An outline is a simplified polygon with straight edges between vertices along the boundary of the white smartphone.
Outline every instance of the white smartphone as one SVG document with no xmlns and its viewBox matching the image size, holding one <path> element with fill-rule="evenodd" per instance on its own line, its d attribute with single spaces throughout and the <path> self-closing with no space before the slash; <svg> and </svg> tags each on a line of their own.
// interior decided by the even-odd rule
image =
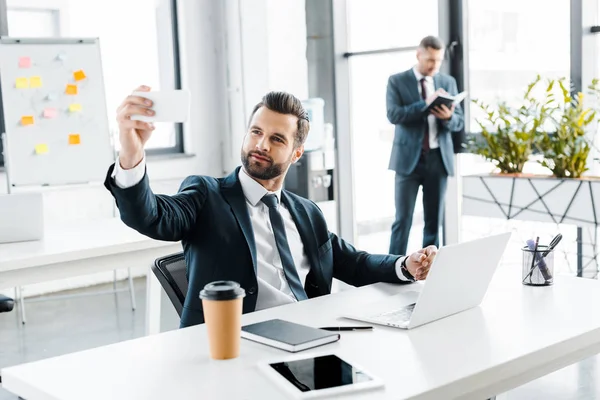
<svg viewBox="0 0 600 400">
<path fill-rule="evenodd" d="M 189 116 L 190 106 L 190 93 L 186 90 L 165 90 L 163 91 L 152 91 L 148 92 L 136 91 L 131 95 L 143 97 L 149 99 L 153 102 L 152 110 L 155 112 L 155 116 L 137 115 L 132 115 L 130 120 L 137 120 L 147 122 L 186 122 Z"/>
<path fill-rule="evenodd" d="M 384 386 L 384 382 L 353 362 L 346 361 L 333 354 L 325 354 L 317 356 L 304 355 L 286 358 L 281 360 L 263 361 L 258 364 L 258 368 L 288 394 L 298 399 L 309 399 L 346 394 L 350 394 L 357 391 L 378 389 Z"/>
</svg>

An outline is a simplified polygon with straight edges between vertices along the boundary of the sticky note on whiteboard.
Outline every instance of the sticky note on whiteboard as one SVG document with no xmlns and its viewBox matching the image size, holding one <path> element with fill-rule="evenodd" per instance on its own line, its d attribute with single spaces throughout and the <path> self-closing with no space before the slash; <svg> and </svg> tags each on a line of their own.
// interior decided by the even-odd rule
<svg viewBox="0 0 600 400">
<path fill-rule="evenodd" d="M 15 84 L 16 88 L 21 89 L 27 88 L 29 87 L 29 83 L 27 78 L 21 77 L 16 79 L 16 83 Z"/>
<path fill-rule="evenodd" d="M 26 126 L 35 124 L 34 123 L 34 117 L 32 116 L 22 116 L 21 119 L 21 125 Z"/>
<path fill-rule="evenodd" d="M 34 76 L 30 78 L 30 87 L 33 88 L 37 88 L 42 86 L 42 80 L 40 76 Z"/>
<path fill-rule="evenodd" d="M 82 108 L 81 104 L 74 103 L 69 105 L 69 111 L 72 112 L 78 112 L 82 110 Z"/>
<path fill-rule="evenodd" d="M 75 81 L 80 81 L 86 78 L 86 76 L 83 70 L 78 70 L 73 73 Z"/>
<path fill-rule="evenodd" d="M 81 143 L 79 134 L 69 134 L 68 140 L 68 144 L 71 145 L 78 145 Z"/>
<path fill-rule="evenodd" d="M 77 86 L 72 84 L 68 84 L 66 87 L 66 91 L 65 89 L 66 94 L 71 95 L 77 95 L 78 93 L 78 88 Z"/>
<path fill-rule="evenodd" d="M 37 144 L 35 147 L 35 153 L 39 155 L 48 153 L 49 150 L 47 144 Z"/>
<path fill-rule="evenodd" d="M 29 57 L 21 57 L 19 58 L 19 62 L 18 64 L 19 68 L 30 68 L 31 66 L 31 58 Z"/>
<path fill-rule="evenodd" d="M 49 118 L 47 119 L 55 118 L 57 114 L 57 110 L 54 108 L 45 108 L 43 114 L 44 118 Z"/>
</svg>

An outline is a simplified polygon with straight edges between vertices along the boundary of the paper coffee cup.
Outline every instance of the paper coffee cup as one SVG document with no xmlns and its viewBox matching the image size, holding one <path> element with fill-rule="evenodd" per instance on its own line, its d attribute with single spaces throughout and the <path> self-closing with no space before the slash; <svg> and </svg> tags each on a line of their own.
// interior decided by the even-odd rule
<svg viewBox="0 0 600 400">
<path fill-rule="evenodd" d="M 221 360 L 235 358 L 239 356 L 240 343 L 241 339 L 241 321 L 243 298 L 245 295 L 245 290 L 240 287 L 239 283 L 232 281 L 217 281 L 207 284 L 200 293 L 200 298 L 202 301 L 205 323 L 207 328 L 210 354 L 213 359 Z"/>
</svg>

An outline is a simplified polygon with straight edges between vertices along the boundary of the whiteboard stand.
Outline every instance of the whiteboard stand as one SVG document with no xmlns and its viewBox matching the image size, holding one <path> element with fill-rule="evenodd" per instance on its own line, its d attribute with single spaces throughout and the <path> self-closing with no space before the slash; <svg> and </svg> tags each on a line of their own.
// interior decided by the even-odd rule
<svg viewBox="0 0 600 400">
<path fill-rule="evenodd" d="M 9 155 L 8 146 L 8 142 L 6 133 L 2 132 L 3 133 L 0 133 L 1 138 L 3 147 L 4 165 L 6 173 L 7 189 L 7 193 L 11 195 L 12 189 L 11 180 L 9 172 L 9 163 L 8 159 L 9 159 L 8 153 Z"/>
<path fill-rule="evenodd" d="M 7 194 L 11 195 L 12 191 L 12 187 L 10 175 L 9 170 L 9 159 L 8 142 L 6 133 L 1 133 L 0 135 L 2 140 L 3 148 L 4 163 L 7 183 Z M 15 302 L 18 306 L 21 318 L 22 325 L 26 323 L 25 308 L 22 295 L 22 287 L 14 287 L 15 297 Z"/>
<path fill-rule="evenodd" d="M 15 187 L 36 186 L 66 186 L 74 184 L 87 184 L 103 181 L 105 168 L 117 159 L 109 130 L 99 38 L 15 38 L 0 35 L 0 102 L 4 119 L 0 124 L 7 181 L 7 194 L 13 194 Z M 129 291 L 133 311 L 136 307 L 131 271 L 128 267 L 128 289 L 116 289 L 116 269 L 113 275 L 113 290 L 75 295 L 56 296 L 27 300 L 30 302 L 73 297 Z M 28 142 L 33 135 L 54 149 L 42 157 L 32 157 L 32 143 Z M 32 115 L 38 121 L 24 134 L 22 124 L 17 123 L 22 115 Z M 20 309 L 22 323 L 26 323 L 22 287 L 16 287 L 15 297 Z M 79 151 L 72 151 L 65 144 L 66 134 L 76 133 Z M 55 111 L 50 122 L 41 123 L 44 119 L 39 115 L 48 107 Z M 26 79 L 27 85 L 19 87 L 16 83 Z M 74 93 L 64 90 L 74 86 L 78 87 Z M 74 102 L 77 106 L 76 114 L 70 107 Z M 116 217 L 116 210 L 113 206 L 113 217 Z"/>
</svg>

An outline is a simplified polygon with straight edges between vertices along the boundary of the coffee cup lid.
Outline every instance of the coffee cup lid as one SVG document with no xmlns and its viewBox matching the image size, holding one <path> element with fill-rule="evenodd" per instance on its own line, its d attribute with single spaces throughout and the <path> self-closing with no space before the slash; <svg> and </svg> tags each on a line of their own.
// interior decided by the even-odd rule
<svg viewBox="0 0 600 400">
<path fill-rule="evenodd" d="M 217 281 L 208 283 L 200 293 L 200 298 L 208 300 L 231 300 L 246 296 L 245 295 L 245 290 L 241 288 L 239 283 L 232 281 Z"/>
</svg>

